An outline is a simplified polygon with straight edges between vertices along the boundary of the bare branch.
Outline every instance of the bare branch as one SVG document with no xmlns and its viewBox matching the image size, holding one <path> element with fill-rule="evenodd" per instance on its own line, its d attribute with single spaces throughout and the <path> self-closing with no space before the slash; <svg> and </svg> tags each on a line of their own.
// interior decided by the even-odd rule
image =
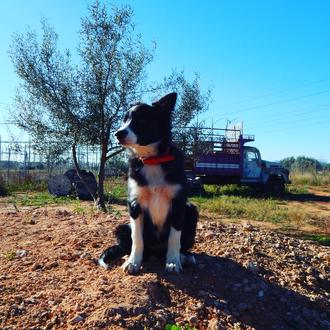
<svg viewBox="0 0 330 330">
<path fill-rule="evenodd" d="M 109 155 L 106 156 L 106 158 L 107 160 L 119 154 L 124 151 L 124 148 L 122 148 L 119 150 L 114 152 Z"/>
</svg>

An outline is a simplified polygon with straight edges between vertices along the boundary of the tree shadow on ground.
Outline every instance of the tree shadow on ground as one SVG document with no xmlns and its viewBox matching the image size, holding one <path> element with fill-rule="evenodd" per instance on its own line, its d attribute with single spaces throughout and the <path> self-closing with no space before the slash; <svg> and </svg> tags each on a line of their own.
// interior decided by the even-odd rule
<svg viewBox="0 0 330 330">
<path fill-rule="evenodd" d="M 330 196 L 322 195 L 317 195 L 310 193 L 297 193 L 293 194 L 291 193 L 287 193 L 283 196 L 285 200 L 303 202 L 330 202 Z"/>
<path fill-rule="evenodd" d="M 233 260 L 204 254 L 197 254 L 197 265 L 184 269 L 184 273 L 179 275 L 171 274 L 161 271 L 149 262 L 144 265 L 144 272 L 157 273 L 158 282 L 164 283 L 164 279 L 171 284 L 170 289 L 166 284 L 160 284 L 163 298 L 172 296 L 169 291 L 174 290 L 178 292 L 182 292 L 201 303 L 203 307 L 197 313 L 205 313 L 205 308 L 210 307 L 224 318 L 228 317 L 232 320 L 259 329 L 329 329 L 330 303 L 326 300 L 319 300 L 313 301 L 309 298 L 299 293 L 264 279 L 265 274 L 272 276 L 271 272 L 264 269 L 259 269 L 257 275 Z M 330 282 L 324 280 L 318 284 L 317 290 L 330 290 Z M 169 304 L 185 304 L 177 297 L 178 301 L 167 301 L 164 307 Z M 313 289 L 306 286 L 306 291 L 313 291 Z"/>
<path fill-rule="evenodd" d="M 303 193 L 286 191 L 282 196 L 271 196 L 260 187 L 254 187 L 235 185 L 228 185 L 224 186 L 216 186 L 212 189 L 208 189 L 199 194 L 192 195 L 195 197 L 199 196 L 205 198 L 210 199 L 222 196 L 234 196 L 246 198 L 267 199 L 274 199 L 287 201 L 310 202 L 330 202 L 330 196 L 326 195 L 316 195 L 312 193 L 304 192 Z"/>
</svg>

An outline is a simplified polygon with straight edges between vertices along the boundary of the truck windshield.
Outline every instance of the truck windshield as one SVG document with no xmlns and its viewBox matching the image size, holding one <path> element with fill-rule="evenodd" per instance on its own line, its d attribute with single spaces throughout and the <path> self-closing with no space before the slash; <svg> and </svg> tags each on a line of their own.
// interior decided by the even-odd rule
<svg viewBox="0 0 330 330">
<path fill-rule="evenodd" d="M 248 150 L 246 151 L 245 152 L 245 159 L 248 161 L 257 161 L 259 160 L 258 153 L 254 151 Z"/>
</svg>

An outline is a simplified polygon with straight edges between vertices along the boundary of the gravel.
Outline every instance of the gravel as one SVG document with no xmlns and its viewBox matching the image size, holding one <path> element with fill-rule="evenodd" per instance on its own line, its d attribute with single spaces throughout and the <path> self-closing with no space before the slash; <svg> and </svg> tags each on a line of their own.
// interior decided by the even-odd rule
<svg viewBox="0 0 330 330">
<path fill-rule="evenodd" d="M 145 263 L 140 274 L 136 276 L 125 275 L 120 268 L 122 261 L 115 262 L 109 271 L 95 265 L 95 260 L 103 249 L 114 243 L 112 229 L 127 219 L 111 214 L 94 213 L 85 215 L 62 209 L 49 208 L 34 211 L 35 225 L 27 226 L 24 220 L 28 217 L 28 209 L 17 212 L 0 211 L 0 322 L 0 329 L 145 329 L 162 329 L 167 324 L 189 324 L 199 329 L 330 329 L 330 249 L 313 243 L 296 239 L 277 233 L 255 227 L 248 223 L 236 225 L 209 219 L 202 219 L 199 224 L 194 252 L 197 260 L 197 266 L 187 268 L 179 275 L 169 274 L 164 271 L 164 261 L 155 259 Z M 13 250 L 17 257 L 9 261 L 4 255 Z M 62 221 L 64 217 L 71 221 Z"/>
</svg>

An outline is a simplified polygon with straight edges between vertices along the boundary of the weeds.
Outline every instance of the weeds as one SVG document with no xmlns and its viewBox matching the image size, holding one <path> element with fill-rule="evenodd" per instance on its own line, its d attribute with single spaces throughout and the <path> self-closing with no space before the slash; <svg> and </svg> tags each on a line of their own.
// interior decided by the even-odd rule
<svg viewBox="0 0 330 330">
<path fill-rule="evenodd" d="M 8 251 L 3 254 L 3 255 L 6 260 L 11 261 L 15 259 L 16 257 L 16 253 L 13 251 Z"/>
<path fill-rule="evenodd" d="M 202 212 L 209 212 L 233 219 L 251 219 L 255 221 L 268 222 L 275 224 L 285 230 L 290 229 L 298 230 L 303 226 L 307 224 L 320 228 L 323 227 L 324 219 L 317 215 L 310 213 L 303 209 L 296 207 L 288 207 L 290 199 L 296 199 L 295 195 L 303 195 L 308 193 L 307 187 L 303 186 L 292 186 L 287 189 L 287 199 L 279 199 L 265 198 L 257 191 L 248 187 L 241 187 L 237 185 L 228 185 L 223 187 L 211 186 L 205 186 L 206 195 L 202 197 L 193 197 L 192 201 L 197 204 Z"/>
<path fill-rule="evenodd" d="M 297 185 L 290 185 L 286 187 L 287 191 L 289 194 L 298 195 L 308 194 L 309 193 L 307 185 L 295 184 Z"/>
<path fill-rule="evenodd" d="M 301 235 L 300 238 L 306 240 L 310 240 L 318 243 L 322 245 L 329 246 L 330 246 L 330 235 L 324 235 L 314 234 L 311 234 L 307 235 Z"/>
<path fill-rule="evenodd" d="M 237 196 L 228 196 L 224 195 L 210 199 L 201 197 L 192 199 L 200 208 L 201 210 L 224 215 L 231 218 L 250 218 L 259 221 L 269 221 L 273 223 L 277 223 L 289 220 L 289 213 L 288 208 L 280 206 L 276 200 L 268 199 L 245 198 Z"/>
<path fill-rule="evenodd" d="M 85 214 L 86 212 L 86 211 L 85 207 L 81 205 L 82 204 L 78 202 L 74 202 L 73 211 L 74 213 L 79 214 Z"/>
<path fill-rule="evenodd" d="M 121 218 L 123 215 L 121 211 L 115 208 L 114 208 L 110 206 L 112 205 L 108 206 L 108 210 L 113 214 L 115 218 Z"/>
<path fill-rule="evenodd" d="M 44 180 L 40 180 L 36 181 L 26 181 L 22 183 L 18 184 L 19 183 L 12 183 L 8 185 L 8 190 L 10 193 L 19 192 L 42 192 L 47 191 L 47 182 Z"/>
<path fill-rule="evenodd" d="M 196 328 L 194 327 L 192 327 L 187 324 L 183 326 L 180 326 L 175 324 L 171 325 L 172 324 L 168 324 L 165 326 L 165 330 L 196 330 Z"/>
<path fill-rule="evenodd" d="M 73 212 L 77 214 L 86 215 L 92 216 L 93 215 L 98 211 L 94 204 L 88 203 L 86 203 L 82 204 L 80 200 L 75 200 L 72 202 L 73 208 Z"/>
<path fill-rule="evenodd" d="M 105 194 L 106 198 L 111 205 L 111 203 L 120 204 L 126 204 L 127 190 L 127 186 L 125 181 L 121 178 L 115 178 L 111 180 L 107 180 L 105 183 Z"/>
<path fill-rule="evenodd" d="M 11 196 L 8 201 L 10 203 L 15 205 L 26 206 L 42 207 L 47 205 L 54 204 L 66 204 L 72 201 L 72 197 L 56 197 L 52 195 L 47 192 L 37 192 L 37 193 L 16 194 Z"/>
</svg>

